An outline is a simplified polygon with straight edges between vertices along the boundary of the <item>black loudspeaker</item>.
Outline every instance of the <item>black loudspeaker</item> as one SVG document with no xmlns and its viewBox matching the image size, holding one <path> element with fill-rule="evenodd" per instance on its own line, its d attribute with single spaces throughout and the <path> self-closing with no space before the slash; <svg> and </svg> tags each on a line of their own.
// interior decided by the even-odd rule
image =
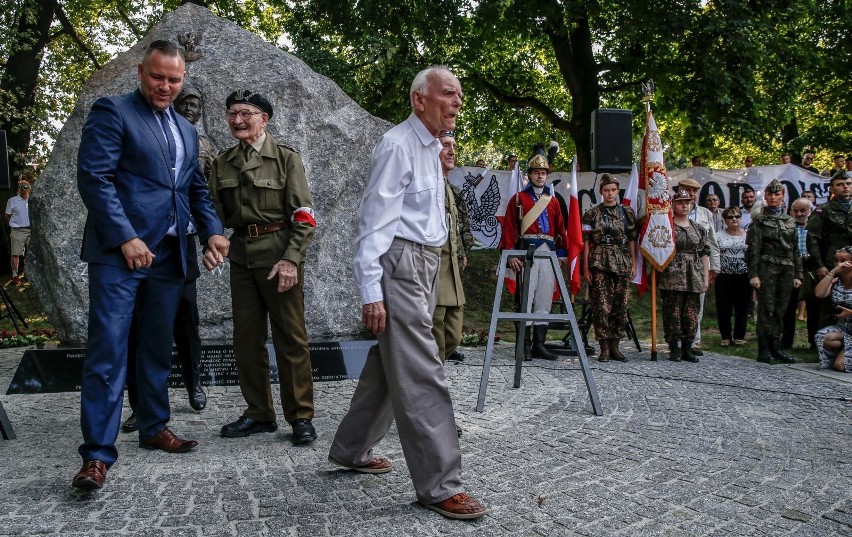
<svg viewBox="0 0 852 537">
<path fill-rule="evenodd" d="M 8 153 L 6 133 L 4 130 L 0 130 L 0 189 L 10 189 L 10 175 L 8 161 Z"/>
<path fill-rule="evenodd" d="M 598 109 L 592 112 L 591 121 L 591 167 L 597 173 L 606 172 L 615 173 L 630 172 L 632 168 L 632 111 L 623 109 Z"/>
</svg>

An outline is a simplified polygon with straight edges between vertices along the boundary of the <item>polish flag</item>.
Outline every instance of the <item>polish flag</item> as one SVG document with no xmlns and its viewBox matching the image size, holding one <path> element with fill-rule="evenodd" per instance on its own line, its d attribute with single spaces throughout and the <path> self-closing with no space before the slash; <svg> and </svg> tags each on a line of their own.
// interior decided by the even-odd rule
<svg viewBox="0 0 852 537">
<path fill-rule="evenodd" d="M 581 276 L 580 257 L 583 251 L 584 244 L 582 233 L 580 207 L 578 196 L 578 183 L 577 179 L 578 169 L 576 154 L 572 164 L 571 187 L 568 199 L 568 210 L 567 229 L 568 243 L 567 247 L 568 253 L 568 258 L 570 286 L 570 292 L 572 296 L 576 296 L 580 292 L 581 284 Z"/>
<path fill-rule="evenodd" d="M 639 194 L 639 176 L 636 164 L 633 164 L 622 203 L 626 206 L 633 208 L 639 221 L 644 217 L 644 205 L 641 201 Z M 636 274 L 632 281 L 637 287 L 639 297 L 642 297 L 647 290 L 649 286 L 647 274 L 645 270 L 644 256 L 640 255 L 637 256 L 636 265 Z M 644 188 L 642 192 L 644 198 Z"/>
</svg>

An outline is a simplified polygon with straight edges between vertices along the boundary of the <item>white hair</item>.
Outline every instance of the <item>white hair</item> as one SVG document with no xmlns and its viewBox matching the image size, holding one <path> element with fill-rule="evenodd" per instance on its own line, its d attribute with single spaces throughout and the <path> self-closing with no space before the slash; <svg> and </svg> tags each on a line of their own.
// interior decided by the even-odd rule
<svg viewBox="0 0 852 537">
<path fill-rule="evenodd" d="M 811 211 L 813 207 L 812 202 L 806 198 L 800 197 L 791 203 L 791 209 L 799 206 L 803 206 L 807 211 Z"/>
<path fill-rule="evenodd" d="M 439 71 L 443 71 L 452 74 L 446 65 L 433 65 L 417 73 L 411 85 L 410 94 L 412 109 L 414 105 L 413 97 L 415 93 L 424 96 L 428 94 L 430 81 L 432 75 Z"/>
</svg>

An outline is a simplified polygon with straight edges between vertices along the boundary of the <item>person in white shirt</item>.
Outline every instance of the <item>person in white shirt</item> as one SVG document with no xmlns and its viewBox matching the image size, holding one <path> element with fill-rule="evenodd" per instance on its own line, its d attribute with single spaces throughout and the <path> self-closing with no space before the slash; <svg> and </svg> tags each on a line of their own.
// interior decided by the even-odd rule
<svg viewBox="0 0 852 537">
<path fill-rule="evenodd" d="M 7 201 L 5 216 L 10 228 L 10 239 L 12 282 L 18 286 L 21 282 L 20 277 L 24 275 L 22 271 L 19 275 L 20 260 L 26 253 L 30 236 L 31 227 L 28 210 L 28 202 L 31 186 L 25 179 L 18 182 L 18 194 Z"/>
<path fill-rule="evenodd" d="M 378 336 L 378 343 L 370 350 L 347 414 L 343 417 L 329 451 L 329 462 L 361 473 L 386 473 L 393 469 L 389 459 L 373 456 L 373 449 L 396 420 L 400 440 L 419 504 L 450 518 L 471 519 L 483 516 L 488 511 L 476 500 L 465 493 L 461 480 L 461 456 L 451 398 L 432 329 L 440 251 L 447 238 L 445 214 L 445 184 L 439 157 L 442 146 L 437 136 L 443 131 L 453 130 L 463 97 L 459 80 L 445 67 L 431 67 L 417 74 L 409 91 L 413 114 L 384 134 L 373 150 L 369 177 L 359 211 L 360 229 L 353 266 L 355 282 L 360 292 L 364 325 Z"/>
</svg>

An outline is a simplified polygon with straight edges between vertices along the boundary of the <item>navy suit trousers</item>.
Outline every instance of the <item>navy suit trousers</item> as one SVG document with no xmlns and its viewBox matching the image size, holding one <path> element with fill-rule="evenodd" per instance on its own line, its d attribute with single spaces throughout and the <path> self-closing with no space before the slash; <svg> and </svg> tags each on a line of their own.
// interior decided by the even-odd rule
<svg viewBox="0 0 852 537">
<path fill-rule="evenodd" d="M 127 351 L 130 327 L 135 307 L 138 323 L 136 342 L 138 400 L 137 419 L 140 441 L 150 439 L 166 427 L 170 417 L 167 380 L 171 367 L 172 329 L 183 282 L 178 238 L 166 236 L 153 251 L 156 257 L 151 268 L 137 270 L 96 263 L 89 263 L 89 299 L 88 352 L 84 363 L 81 396 L 81 426 L 84 442 L 78 450 L 84 460 L 97 459 L 110 466 L 118 459 L 115 443 L 118 436 L 127 368 Z"/>
</svg>

